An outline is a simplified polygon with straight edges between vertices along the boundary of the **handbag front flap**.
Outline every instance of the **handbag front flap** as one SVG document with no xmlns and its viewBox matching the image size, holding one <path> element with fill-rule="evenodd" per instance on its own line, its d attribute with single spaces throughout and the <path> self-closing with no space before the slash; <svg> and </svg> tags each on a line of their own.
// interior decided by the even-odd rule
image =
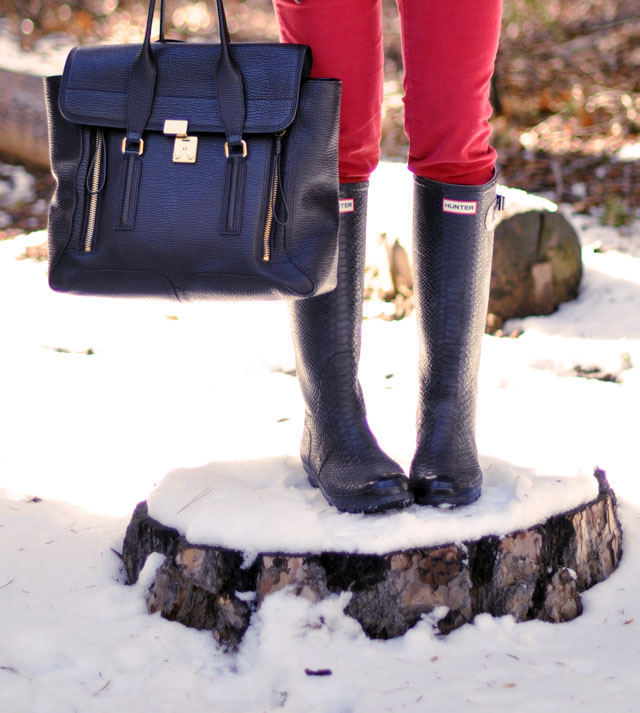
<svg viewBox="0 0 640 713">
<path fill-rule="evenodd" d="M 221 45 L 169 42 L 151 44 L 156 62 L 157 71 L 152 110 L 146 129 L 162 131 L 166 118 L 178 118 L 188 121 L 189 131 L 225 133 L 219 109 L 214 76 Z M 246 107 L 244 132 L 249 134 L 281 132 L 290 125 L 296 115 L 301 81 L 310 74 L 311 50 L 305 45 L 261 43 L 257 44 L 232 43 L 229 48 L 242 76 Z M 74 48 L 69 54 L 63 74 L 59 103 L 60 112 L 68 121 L 86 125 L 119 128 L 126 128 L 129 75 L 135 57 L 141 45 L 132 44 Z"/>
</svg>

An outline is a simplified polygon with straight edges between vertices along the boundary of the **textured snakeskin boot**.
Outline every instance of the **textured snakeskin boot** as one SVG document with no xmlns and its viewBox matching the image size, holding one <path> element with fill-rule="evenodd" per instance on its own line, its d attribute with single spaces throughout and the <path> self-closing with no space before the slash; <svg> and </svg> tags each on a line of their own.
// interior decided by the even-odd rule
<svg viewBox="0 0 640 713">
<path fill-rule="evenodd" d="M 475 428 L 478 367 L 488 305 L 495 213 L 502 205 L 495 191 L 497 176 L 483 186 L 445 184 L 415 176 L 414 182 L 414 284 L 419 342 L 419 397 L 417 417 L 417 449 L 411 466 L 410 479 L 416 502 L 425 505 L 465 505 L 480 497 L 482 479 L 475 439 Z"/>
<path fill-rule="evenodd" d="M 336 290 L 322 296 L 293 302 L 291 306 L 291 322 L 297 373 L 306 408 L 301 454 L 303 465 L 311 484 L 320 488 L 328 502 L 342 511 L 368 513 L 403 507 L 414 503 L 408 488 L 408 479 L 399 465 L 387 456 L 379 447 L 367 424 L 365 407 L 357 375 L 360 355 L 368 183 L 350 183 L 340 185 L 341 211 L 340 221 L 338 277 Z"/>
</svg>

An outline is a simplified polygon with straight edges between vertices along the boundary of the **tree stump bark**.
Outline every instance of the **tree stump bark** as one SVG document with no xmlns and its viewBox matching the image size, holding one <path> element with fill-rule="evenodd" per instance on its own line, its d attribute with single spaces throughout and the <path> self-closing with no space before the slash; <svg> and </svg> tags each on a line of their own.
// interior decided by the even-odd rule
<svg viewBox="0 0 640 713">
<path fill-rule="evenodd" d="M 176 530 L 165 526 L 149 517 L 145 501 L 137 506 L 124 538 L 123 560 L 129 585 L 135 583 L 149 555 L 156 552 L 166 556 L 148 593 L 148 610 L 191 627 L 211 630 L 217 641 L 227 647 L 236 648 L 249 624 L 251 616 L 269 594 L 286 588 L 314 602 L 330 594 L 348 591 L 353 595 L 344 612 L 356 619 L 371 638 L 389 638 L 402 635 L 423 616 L 442 606 L 448 609 L 437 625 L 441 633 L 449 632 L 484 612 L 497 616 L 510 614 L 518 621 L 537 619 L 552 622 L 569 621 L 582 613 L 580 593 L 607 578 L 617 567 L 622 554 L 622 533 L 616 512 L 616 500 L 603 471 L 595 470 L 600 490 L 596 499 L 570 511 L 556 515 L 531 528 L 500 537 L 489 535 L 473 541 L 371 555 L 336 552 L 308 553 L 267 552 L 259 555 L 249 567 L 243 567 L 243 552 L 220 547 L 190 543 Z"/>
</svg>

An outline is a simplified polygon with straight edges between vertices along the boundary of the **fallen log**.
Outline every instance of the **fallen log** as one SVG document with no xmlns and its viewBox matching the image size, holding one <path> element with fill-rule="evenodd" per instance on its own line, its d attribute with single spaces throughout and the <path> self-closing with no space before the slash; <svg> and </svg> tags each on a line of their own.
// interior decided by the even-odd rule
<svg viewBox="0 0 640 713">
<path fill-rule="evenodd" d="M 49 164 L 49 157 L 46 112 L 44 99 L 42 78 L 28 74 L 0 69 L 0 127 L 0 153 L 28 164 L 46 168 Z"/>
<path fill-rule="evenodd" d="M 400 636 L 437 607 L 447 607 L 436 626 L 445 634 L 485 612 L 496 616 L 511 615 L 518 621 L 537 619 L 550 622 L 566 622 L 582 614 L 581 592 L 606 579 L 617 567 L 622 554 L 622 530 L 616 514 L 616 500 L 603 471 L 595 470 L 599 491 L 596 499 L 526 529 L 501 536 L 487 535 L 476 540 L 376 554 L 359 554 L 340 552 L 261 552 L 247 568 L 242 551 L 188 542 L 178 531 L 150 518 L 145 501 L 137 506 L 127 530 L 122 551 L 128 584 L 135 583 L 149 555 L 156 552 L 166 556 L 148 592 L 148 610 L 191 627 L 211 630 L 218 643 L 231 648 L 237 646 L 250 623 L 251 617 L 267 596 L 285 588 L 312 601 L 346 591 L 352 594 L 344 613 L 355 618 L 369 637 L 382 639 Z"/>
<path fill-rule="evenodd" d="M 566 218 L 555 210 L 555 206 L 542 199 L 538 199 L 539 204 L 535 205 L 535 197 L 525 193 L 527 201 L 534 203 L 530 209 L 520 209 L 512 215 L 507 215 L 496 227 L 494 244 L 489 307 L 489 313 L 502 327 L 503 322 L 511 318 L 550 314 L 557 310 L 560 304 L 575 299 L 578 294 L 583 272 L 580 241 L 575 230 Z M 511 203 L 512 211 L 522 192 L 506 188 L 507 194 L 507 204 Z"/>
</svg>

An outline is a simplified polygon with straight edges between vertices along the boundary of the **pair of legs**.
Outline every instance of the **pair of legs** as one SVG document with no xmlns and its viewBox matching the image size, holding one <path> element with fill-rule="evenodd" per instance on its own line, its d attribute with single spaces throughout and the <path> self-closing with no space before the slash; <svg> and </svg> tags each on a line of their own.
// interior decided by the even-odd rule
<svg viewBox="0 0 640 713">
<path fill-rule="evenodd" d="M 370 512 L 406 506 L 415 500 L 424 504 L 465 504 L 480 495 L 481 476 L 474 436 L 478 361 L 488 297 L 492 244 L 492 214 L 495 207 L 495 153 L 489 145 L 489 90 L 499 36 L 501 0 L 398 0 L 405 72 L 405 129 L 409 139 L 409 167 L 414 173 L 414 274 L 420 347 L 419 397 L 416 450 L 408 482 L 399 465 L 382 452 L 369 429 L 357 374 L 360 344 L 367 182 L 379 159 L 383 69 L 381 0 L 274 0 L 283 41 L 311 45 L 314 59 L 313 75 L 339 77 L 343 83 L 340 148 L 341 214 L 338 286 L 332 293 L 292 305 L 292 322 L 297 369 L 307 409 L 301 456 L 310 481 L 321 488 L 328 501 L 343 510 Z"/>
<path fill-rule="evenodd" d="M 491 180 L 496 156 L 489 144 L 489 90 L 499 38 L 502 0 L 398 0 L 404 65 L 405 128 L 409 141 L 409 167 L 416 175 L 446 183 L 481 185 Z M 379 161 L 379 152 L 383 83 L 382 0 L 274 0 L 282 41 L 310 45 L 313 55 L 313 77 L 338 77 L 343 82 L 340 149 L 340 181 L 345 182 L 365 182 Z"/>
</svg>

